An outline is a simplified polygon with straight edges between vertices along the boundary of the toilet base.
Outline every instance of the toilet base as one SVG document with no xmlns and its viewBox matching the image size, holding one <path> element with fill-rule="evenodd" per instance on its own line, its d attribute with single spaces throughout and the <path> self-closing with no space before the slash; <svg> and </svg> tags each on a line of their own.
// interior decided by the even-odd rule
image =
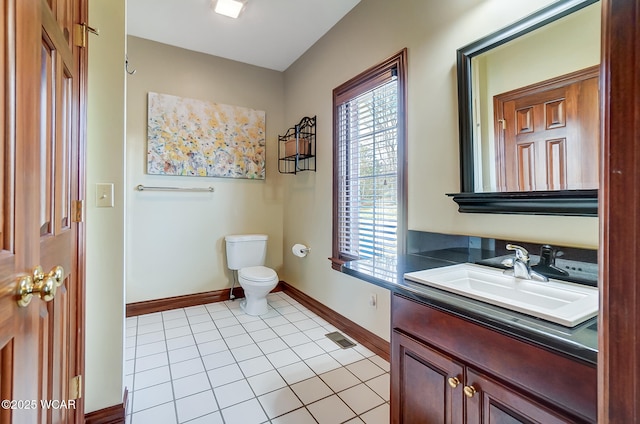
<svg viewBox="0 0 640 424">
<path fill-rule="evenodd" d="M 240 302 L 240 307 L 243 311 L 249 315 L 256 316 L 264 315 L 268 313 L 268 303 L 266 297 L 261 298 L 257 299 L 248 296 Z"/>
</svg>

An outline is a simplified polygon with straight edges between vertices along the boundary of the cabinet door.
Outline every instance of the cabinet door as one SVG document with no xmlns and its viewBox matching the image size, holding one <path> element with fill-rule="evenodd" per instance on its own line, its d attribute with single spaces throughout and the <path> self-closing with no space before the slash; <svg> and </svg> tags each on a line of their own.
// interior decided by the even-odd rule
<svg viewBox="0 0 640 424">
<path fill-rule="evenodd" d="M 532 423 L 549 424 L 583 422 L 576 419 L 561 415 L 542 405 L 536 401 L 507 387 L 472 369 L 467 368 L 466 384 L 464 388 L 466 400 L 467 423 L 472 424 L 510 424 L 523 423 L 528 424 Z"/>
<path fill-rule="evenodd" d="M 401 333 L 394 331 L 392 337 L 392 374 L 391 407 L 392 423 L 416 424 L 420 423 L 439 424 L 459 424 L 463 422 L 463 399 L 462 386 L 460 382 L 464 381 L 463 366 L 452 359 Z"/>
</svg>

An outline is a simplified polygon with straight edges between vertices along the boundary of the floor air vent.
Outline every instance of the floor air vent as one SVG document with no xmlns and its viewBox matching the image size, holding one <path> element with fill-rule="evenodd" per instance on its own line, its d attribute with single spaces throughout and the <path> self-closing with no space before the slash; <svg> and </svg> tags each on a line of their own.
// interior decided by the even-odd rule
<svg viewBox="0 0 640 424">
<path fill-rule="evenodd" d="M 351 348 L 352 347 L 356 345 L 356 344 L 351 341 L 344 336 L 344 335 L 339 332 L 334 332 L 324 335 L 328 338 L 337 344 L 343 349 Z"/>
</svg>

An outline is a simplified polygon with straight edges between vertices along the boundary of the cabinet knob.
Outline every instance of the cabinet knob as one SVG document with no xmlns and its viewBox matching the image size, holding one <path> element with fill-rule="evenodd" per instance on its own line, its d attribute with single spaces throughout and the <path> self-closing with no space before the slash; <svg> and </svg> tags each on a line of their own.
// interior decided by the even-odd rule
<svg viewBox="0 0 640 424">
<path fill-rule="evenodd" d="M 448 383 L 451 388 L 455 388 L 460 384 L 460 380 L 456 377 L 451 377 L 447 379 Z"/>
<path fill-rule="evenodd" d="M 471 398 L 477 393 L 476 389 L 472 386 L 465 386 L 463 390 L 466 397 Z"/>
</svg>

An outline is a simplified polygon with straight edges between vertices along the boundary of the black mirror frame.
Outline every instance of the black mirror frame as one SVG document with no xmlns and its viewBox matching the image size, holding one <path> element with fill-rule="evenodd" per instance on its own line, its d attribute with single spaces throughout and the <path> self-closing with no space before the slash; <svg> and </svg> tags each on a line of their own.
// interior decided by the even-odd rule
<svg viewBox="0 0 640 424">
<path fill-rule="evenodd" d="M 459 205 L 459 212 L 483 213 L 531 214 L 585 216 L 597 216 L 598 204 L 598 189 L 522 192 L 500 192 L 480 193 L 474 192 L 474 163 L 471 92 L 472 88 L 471 73 L 471 61 L 473 57 L 503 44 L 594 3 L 600 0 L 562 0 L 532 14 L 513 24 L 457 50 L 457 63 L 459 126 L 461 193 L 447 194 Z"/>
</svg>

